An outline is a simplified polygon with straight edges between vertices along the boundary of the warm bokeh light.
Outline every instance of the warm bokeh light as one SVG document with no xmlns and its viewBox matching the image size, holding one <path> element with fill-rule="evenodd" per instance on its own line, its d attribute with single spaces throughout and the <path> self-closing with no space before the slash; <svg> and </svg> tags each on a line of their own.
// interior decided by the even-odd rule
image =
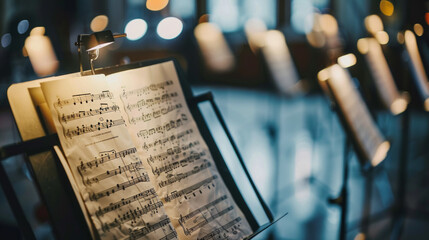
<svg viewBox="0 0 429 240">
<path fill-rule="evenodd" d="M 211 71 L 218 72 L 224 72 L 229 71 L 233 68 L 235 64 L 235 60 L 233 55 L 227 44 L 227 43 L 219 27 L 212 23 L 200 23 L 194 30 L 194 34 L 197 41 L 203 57 L 205 62 L 207 66 Z"/>
<path fill-rule="evenodd" d="M 43 36 L 45 33 L 45 28 L 41 26 L 40 27 L 36 27 L 31 30 L 30 32 L 30 36 Z"/>
<path fill-rule="evenodd" d="M 425 20 L 428 25 L 429 25 L 429 12 L 427 13 L 425 13 Z"/>
<path fill-rule="evenodd" d="M 404 40 L 404 36 L 403 32 L 398 32 L 397 35 L 397 39 L 398 43 L 403 44 L 405 39 Z"/>
<path fill-rule="evenodd" d="M 429 111 L 429 98 L 425 100 L 424 103 L 424 107 L 425 111 Z"/>
<path fill-rule="evenodd" d="M 366 38 L 361 38 L 363 39 L 359 39 L 357 43 L 357 47 L 360 53 L 363 54 L 367 54 L 369 50 L 369 46 L 368 39 Z"/>
<path fill-rule="evenodd" d="M 329 73 L 327 69 L 324 69 L 320 71 L 317 75 L 318 80 L 321 81 L 325 81 L 329 79 Z"/>
<path fill-rule="evenodd" d="M 383 14 L 387 16 L 391 16 L 393 14 L 394 10 L 394 6 L 390 1 L 386 0 L 382 0 L 381 2 L 380 0 L 380 6 L 379 4 L 380 10 Z"/>
<path fill-rule="evenodd" d="M 49 38 L 39 33 L 44 33 L 44 27 L 37 27 L 31 31 L 30 35 L 25 41 L 25 49 L 27 53 L 33 68 L 35 72 L 38 76 L 45 76 L 54 74 L 58 68 L 59 64 L 56 56 L 51 42 Z"/>
<path fill-rule="evenodd" d="M 375 37 L 380 44 L 385 45 L 389 42 L 389 34 L 388 36 L 387 32 L 383 31 L 380 31 L 375 34 Z"/>
<path fill-rule="evenodd" d="M 169 1 L 170 0 L 147 0 L 146 2 L 146 6 L 149 10 L 154 11 L 159 11 L 163 9 L 168 5 Z"/>
<path fill-rule="evenodd" d="M 383 23 L 381 19 L 378 15 L 369 15 L 371 16 L 367 16 L 364 21 L 365 26 L 368 32 L 374 35 L 377 33 L 377 32 L 385 30 L 383 28 Z"/>
<path fill-rule="evenodd" d="M 380 163 L 385 159 L 390 148 L 390 144 L 388 141 L 384 141 L 383 143 L 379 145 L 372 160 L 371 161 L 372 166 L 376 166 Z"/>
<path fill-rule="evenodd" d="M 175 17 L 168 17 L 160 21 L 157 27 L 157 33 L 161 38 L 169 40 L 178 37 L 181 33 L 183 29 L 183 24 L 181 20 Z"/>
<path fill-rule="evenodd" d="M 321 29 L 319 18 L 321 17 L 321 14 L 317 13 L 314 13 L 314 22 L 313 26 L 312 31 L 306 34 L 307 41 L 308 41 L 310 45 L 316 48 L 320 48 L 324 46 L 325 46 L 326 41 L 326 37 L 322 31 L 322 27 Z"/>
<path fill-rule="evenodd" d="M 333 36 L 337 34 L 338 32 L 338 26 L 337 21 L 332 15 L 328 14 L 324 14 L 320 16 L 319 19 L 320 26 L 323 32 L 328 36 Z"/>
<path fill-rule="evenodd" d="M 414 24 L 413 28 L 416 35 L 418 36 L 422 36 L 424 32 L 423 26 L 421 24 L 417 23 L 415 24 Z"/>
<path fill-rule="evenodd" d="M 254 53 L 265 45 L 265 34 L 267 30 L 267 28 L 265 22 L 260 19 L 250 19 L 246 22 L 245 27 L 245 32 L 249 45 L 251 49 Z"/>
<path fill-rule="evenodd" d="M 204 14 L 199 18 L 198 23 L 210 22 L 209 21 L 209 14 Z"/>
<path fill-rule="evenodd" d="M 400 97 L 394 100 L 390 107 L 391 112 L 395 115 L 397 115 L 405 111 L 407 107 L 408 103 L 406 99 Z"/>
<path fill-rule="evenodd" d="M 127 23 L 124 31 L 127 35 L 127 39 L 134 41 L 139 39 L 143 37 L 145 34 L 147 30 L 147 23 L 142 19 L 134 19 Z"/>
<path fill-rule="evenodd" d="M 1 46 L 4 48 L 8 47 L 11 43 L 12 39 L 12 37 L 10 33 L 7 33 L 3 35 L 1 39 Z"/>
<path fill-rule="evenodd" d="M 90 27 L 93 32 L 97 32 L 102 31 L 107 27 L 109 20 L 107 16 L 105 15 L 99 15 L 95 17 L 94 17 L 92 21 L 91 22 Z"/>
<path fill-rule="evenodd" d="M 337 61 L 340 66 L 344 68 L 347 68 L 352 66 L 355 65 L 357 60 L 356 59 L 355 55 L 351 53 L 344 55 L 338 58 Z"/>
<path fill-rule="evenodd" d="M 23 34 L 28 30 L 29 26 L 29 21 L 27 20 L 22 20 L 18 23 L 17 30 L 19 34 Z"/>
<path fill-rule="evenodd" d="M 364 233 L 359 233 L 355 236 L 354 240 L 365 240 L 366 238 Z"/>
</svg>

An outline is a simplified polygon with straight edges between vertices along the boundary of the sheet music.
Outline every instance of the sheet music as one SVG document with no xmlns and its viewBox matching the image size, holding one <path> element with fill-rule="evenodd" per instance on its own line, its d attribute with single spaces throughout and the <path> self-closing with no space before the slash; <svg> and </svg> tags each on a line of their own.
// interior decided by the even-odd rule
<svg viewBox="0 0 429 240">
<path fill-rule="evenodd" d="M 49 82 L 40 84 L 51 111 L 61 144 L 93 224 L 101 239 L 137 239 L 141 238 L 160 239 L 177 239 L 177 234 L 163 208 L 164 204 L 158 196 L 143 165 L 143 159 L 140 158 L 128 132 L 125 120 L 121 115 L 119 103 L 108 86 L 104 75 L 97 75 Z"/>
<path fill-rule="evenodd" d="M 368 46 L 368 50 L 365 54 L 366 61 L 376 85 L 377 89 L 381 96 L 384 105 L 387 107 L 395 114 L 399 113 L 405 110 L 406 106 L 406 101 L 402 99 L 398 90 L 396 86 L 392 75 L 387 62 L 380 45 L 375 38 L 366 38 L 361 41 L 365 41 Z M 401 101 L 403 106 L 397 106 L 401 104 Z"/>
<path fill-rule="evenodd" d="M 187 106 L 173 62 L 164 63 L 138 69 L 130 70 L 114 74 L 107 77 L 114 95 L 119 96 L 121 103 L 124 107 L 123 116 L 135 144 L 143 166 L 148 170 L 148 174 L 153 183 L 156 191 L 164 204 L 165 209 L 180 239 L 241 239 L 251 234 L 252 231 L 246 219 L 232 197 L 219 174 L 212 157 Z"/>
<path fill-rule="evenodd" d="M 331 88 L 337 102 L 343 113 L 345 120 L 350 127 L 351 130 L 357 139 L 358 143 L 366 156 L 373 166 L 375 166 L 381 162 L 385 157 L 391 145 L 384 138 L 378 128 L 375 124 L 367 108 L 360 95 L 354 86 L 350 76 L 347 71 L 336 64 L 324 70 L 329 71 L 329 79 L 327 79 L 330 88 Z"/>
</svg>

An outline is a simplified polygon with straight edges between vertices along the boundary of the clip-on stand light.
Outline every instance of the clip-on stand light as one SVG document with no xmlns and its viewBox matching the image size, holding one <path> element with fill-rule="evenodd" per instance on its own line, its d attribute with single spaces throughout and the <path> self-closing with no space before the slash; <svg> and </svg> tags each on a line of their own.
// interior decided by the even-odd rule
<svg viewBox="0 0 429 240">
<path fill-rule="evenodd" d="M 81 47 L 84 46 L 87 53 L 88 53 L 91 70 L 92 74 L 95 74 L 94 66 L 93 65 L 93 61 L 97 59 L 99 55 L 99 49 L 107 46 L 113 43 L 115 38 L 126 37 L 126 33 L 120 34 L 114 34 L 109 30 L 104 30 L 106 31 L 95 32 L 91 34 L 82 34 L 78 35 L 77 42 L 74 43 L 78 48 L 79 61 L 80 67 L 80 72 L 83 76 L 83 71 Z"/>
</svg>

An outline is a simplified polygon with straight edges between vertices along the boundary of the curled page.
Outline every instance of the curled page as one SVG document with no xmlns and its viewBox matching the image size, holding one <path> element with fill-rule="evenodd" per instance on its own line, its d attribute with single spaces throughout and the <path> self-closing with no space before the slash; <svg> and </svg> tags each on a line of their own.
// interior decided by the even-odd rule
<svg viewBox="0 0 429 240">
<path fill-rule="evenodd" d="M 251 234 L 252 230 L 245 217 L 235 202 L 217 169 L 208 147 L 203 139 L 188 107 L 173 62 L 169 61 L 164 63 L 117 73 L 107 77 L 114 95 L 118 95 L 124 108 L 123 115 L 143 165 L 148 170 L 148 174 L 153 182 L 155 190 L 164 203 L 164 207 L 180 239 L 242 239 Z"/>
<path fill-rule="evenodd" d="M 101 239 L 136 239 L 140 238 L 161 239 L 175 239 L 177 235 L 163 207 L 163 203 L 154 189 L 147 172 L 142 165 L 142 161 L 136 152 L 136 148 L 131 139 L 125 122 L 120 111 L 119 102 L 109 89 L 104 75 L 97 75 L 42 83 L 41 87 L 51 111 L 62 147 L 92 222 Z"/>
</svg>

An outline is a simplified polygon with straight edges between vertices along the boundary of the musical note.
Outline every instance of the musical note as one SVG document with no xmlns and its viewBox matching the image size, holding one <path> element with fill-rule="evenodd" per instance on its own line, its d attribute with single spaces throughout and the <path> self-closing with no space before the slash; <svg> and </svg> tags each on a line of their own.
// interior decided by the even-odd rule
<svg viewBox="0 0 429 240">
<path fill-rule="evenodd" d="M 232 206 L 230 206 L 225 209 L 219 212 L 212 214 L 211 215 L 211 216 L 207 218 L 203 218 L 203 221 L 200 222 L 194 226 L 189 228 L 184 229 L 185 235 L 190 235 L 196 230 L 201 228 L 205 225 L 209 223 L 219 217 L 220 217 L 225 214 L 234 209 L 234 207 Z"/>
<path fill-rule="evenodd" d="M 151 84 L 148 86 L 141 88 L 128 91 L 126 91 L 124 90 L 120 97 L 123 98 L 128 98 L 128 96 L 130 96 L 135 95 L 140 96 L 150 91 L 156 91 L 159 89 L 163 89 L 167 86 L 173 85 L 173 81 L 170 80 L 155 84 Z"/>
<path fill-rule="evenodd" d="M 141 130 L 137 133 L 137 137 L 141 137 L 146 138 L 156 133 L 158 133 L 162 134 L 171 130 L 179 127 L 183 125 L 183 121 L 185 121 L 187 120 L 187 116 L 185 114 L 181 114 L 181 117 L 176 119 L 177 120 L 171 120 L 167 122 L 160 126 L 158 126 L 154 128 Z"/>
<path fill-rule="evenodd" d="M 177 105 L 168 106 L 167 108 L 163 108 L 160 110 L 153 111 L 152 113 L 142 113 L 141 116 L 137 117 L 133 117 L 130 119 L 130 123 L 135 124 L 142 121 L 142 122 L 146 122 L 159 117 L 175 110 L 182 108 L 182 105 L 180 104 L 175 104 Z"/>
<path fill-rule="evenodd" d="M 155 189 L 151 188 L 151 189 L 145 191 L 129 197 L 124 199 L 124 198 L 114 203 L 110 203 L 108 207 L 100 208 L 95 212 L 96 216 L 101 216 L 105 214 L 120 208 L 124 206 L 139 200 L 142 199 L 146 198 L 150 196 L 156 196 L 156 194 Z"/>
<path fill-rule="evenodd" d="M 106 113 L 115 112 L 119 110 L 119 106 L 117 105 L 107 106 L 107 104 L 105 104 L 101 103 L 99 108 L 94 109 L 90 109 L 86 111 L 73 112 L 69 114 L 63 114 L 60 119 L 61 122 L 66 123 L 74 120 L 81 119 L 87 117 L 105 114 Z"/>
<path fill-rule="evenodd" d="M 118 184 L 117 185 L 107 189 L 101 191 L 97 193 L 94 193 L 90 195 L 90 200 L 95 201 L 99 200 L 99 199 L 110 195 L 121 190 L 125 190 L 127 188 L 131 186 L 133 186 L 141 182 L 148 182 L 150 181 L 149 177 L 146 173 L 142 173 L 142 175 L 135 178 L 131 176 L 132 179 L 128 181 Z"/>
<path fill-rule="evenodd" d="M 134 154 L 138 151 L 135 147 L 127 149 L 117 152 L 114 150 L 109 151 L 100 153 L 100 158 L 95 157 L 95 159 L 85 163 L 81 162 L 79 166 L 78 167 L 78 171 L 81 173 L 87 169 L 87 168 L 98 167 L 98 165 L 117 159 L 121 157 L 124 158 L 124 157 L 129 155 Z"/>
<path fill-rule="evenodd" d="M 86 124 L 88 125 L 82 124 L 82 125 L 72 129 L 66 129 L 64 132 L 64 136 L 71 139 L 76 136 L 82 135 L 84 134 L 102 130 L 117 126 L 124 125 L 126 120 L 122 119 L 112 120 L 107 119 L 104 121 L 100 121 L 94 124 Z"/>
<path fill-rule="evenodd" d="M 181 216 L 179 220 L 179 223 L 183 226 L 182 224 L 186 223 L 186 221 L 192 218 L 198 214 L 199 214 L 204 210 L 214 206 L 220 203 L 228 198 L 226 195 L 224 195 L 219 198 L 207 204 L 202 207 L 195 210 L 184 216 Z"/>
<path fill-rule="evenodd" d="M 179 182 L 183 179 L 185 179 L 192 175 L 196 174 L 210 167 L 211 166 L 210 162 L 207 162 L 200 165 L 201 166 L 196 166 L 190 171 L 183 173 L 179 173 L 175 175 L 168 177 L 170 176 L 167 176 L 167 180 L 161 181 L 158 184 L 161 188 L 172 184 L 178 182 Z"/>
<path fill-rule="evenodd" d="M 94 102 L 94 100 L 100 100 L 108 98 L 111 99 L 113 98 L 113 94 L 108 90 L 105 90 L 98 94 L 94 94 L 88 93 L 72 95 L 71 99 L 60 100 L 59 98 L 55 103 L 54 101 L 54 107 L 58 107 L 62 108 L 63 106 L 70 105 L 74 105 L 92 102 Z"/>
<path fill-rule="evenodd" d="M 128 104 L 126 108 L 130 111 L 137 108 L 138 109 L 140 109 L 144 107 L 148 108 L 153 106 L 154 105 L 162 103 L 169 101 L 173 98 L 178 96 L 178 93 L 176 92 L 168 94 L 169 93 L 164 94 L 160 97 L 156 97 L 148 99 L 144 99 L 140 100 L 136 103 Z"/>
<path fill-rule="evenodd" d="M 220 236 L 217 235 L 219 235 L 224 232 L 228 229 L 232 227 L 236 224 L 240 222 L 241 221 L 241 217 L 238 217 L 224 225 L 220 226 L 222 227 L 217 228 L 208 234 L 204 236 L 201 238 L 197 238 L 197 240 L 204 240 L 215 239 L 215 236 L 219 236 L 217 238 L 217 239 L 221 239 L 224 237 Z"/>
<path fill-rule="evenodd" d="M 190 163 L 194 162 L 195 158 L 196 157 L 187 157 L 179 161 L 175 161 L 171 163 L 164 165 L 160 167 L 153 167 L 152 164 L 149 163 L 150 166 L 153 174 L 158 176 L 162 174 L 163 173 L 167 173 L 171 171 L 180 167 L 184 167 L 188 165 Z M 203 161 L 205 162 L 208 161 L 204 159 Z"/>
<path fill-rule="evenodd" d="M 88 179 L 84 181 L 85 186 L 86 185 L 90 185 L 94 183 L 98 183 L 98 182 L 111 177 L 115 176 L 119 174 L 119 175 L 126 171 L 134 172 L 138 169 L 142 169 L 142 162 L 140 161 L 137 162 L 128 164 L 129 165 L 122 166 L 118 166 L 118 168 L 109 170 L 101 174 L 94 177 Z"/>
<path fill-rule="evenodd" d="M 145 143 L 142 147 L 143 149 L 148 150 L 159 145 L 164 145 L 169 142 L 172 143 L 176 140 L 179 140 L 187 135 L 194 133 L 192 129 L 188 129 L 177 134 L 173 134 L 167 137 L 160 139 L 154 141 L 150 143 Z"/>
<path fill-rule="evenodd" d="M 177 238 L 177 235 L 176 231 L 174 231 L 161 238 L 158 240 L 168 240 Z"/>
<path fill-rule="evenodd" d="M 164 201 L 169 202 L 184 195 L 185 195 L 189 194 L 202 187 L 212 182 L 219 177 L 215 175 L 214 176 L 207 178 L 191 186 L 186 188 L 179 191 L 174 191 L 167 195 L 164 199 Z"/>
<path fill-rule="evenodd" d="M 165 218 L 160 221 L 154 224 L 149 224 L 148 222 L 147 226 L 144 227 L 136 230 L 133 230 L 130 234 L 129 238 L 126 239 L 128 240 L 132 240 L 140 238 L 145 236 L 152 232 L 156 231 L 156 230 L 161 228 L 171 223 L 169 218 Z"/>
</svg>

